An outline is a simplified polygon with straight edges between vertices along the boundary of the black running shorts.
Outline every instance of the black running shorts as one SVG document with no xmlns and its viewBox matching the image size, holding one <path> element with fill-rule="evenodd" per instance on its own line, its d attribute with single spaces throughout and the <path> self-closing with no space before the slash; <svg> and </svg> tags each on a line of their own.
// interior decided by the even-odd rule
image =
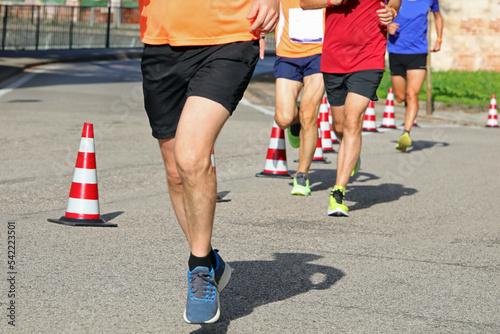
<svg viewBox="0 0 500 334">
<path fill-rule="evenodd" d="M 219 103 L 227 109 L 230 114 L 234 111 L 248 85 L 258 60 L 259 48 L 259 41 L 250 41 L 210 46 L 196 46 L 174 47 L 167 45 L 145 45 L 142 56 L 141 66 L 143 77 L 143 88 L 145 108 L 151 125 L 153 138 L 164 139 L 175 137 L 178 122 L 185 103 L 188 97 L 193 96 L 203 97 Z"/>
<path fill-rule="evenodd" d="M 391 75 L 396 76 L 401 76 L 406 77 L 406 70 L 412 70 L 419 69 L 426 70 L 427 60 L 427 53 L 421 54 L 399 54 L 389 53 L 389 63 Z"/>
<path fill-rule="evenodd" d="M 373 101 L 378 101 L 376 91 L 381 81 L 384 71 L 382 70 L 365 70 L 345 74 L 323 73 L 324 82 L 328 100 L 331 106 L 341 106 L 345 104 L 347 93 L 352 92 L 368 98 Z"/>
</svg>

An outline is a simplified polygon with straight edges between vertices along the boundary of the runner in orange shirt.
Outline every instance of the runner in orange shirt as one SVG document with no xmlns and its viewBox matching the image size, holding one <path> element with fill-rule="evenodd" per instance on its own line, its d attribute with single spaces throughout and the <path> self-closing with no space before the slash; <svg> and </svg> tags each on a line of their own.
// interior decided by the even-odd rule
<svg viewBox="0 0 500 334">
<path fill-rule="evenodd" d="M 281 0 L 279 24 L 276 29 L 276 38 L 277 42 L 276 51 L 277 56 L 274 67 L 274 71 L 276 79 L 276 105 L 275 120 L 278 126 L 284 129 L 288 128 L 288 137 L 292 146 L 296 148 L 300 146 L 299 157 L 299 166 L 294 177 L 291 194 L 305 196 L 310 194 L 308 173 L 318 141 L 318 133 L 317 120 L 320 103 L 325 91 L 323 77 L 320 68 L 324 29 L 324 9 L 312 10 L 305 11 L 300 8 L 300 0 Z M 297 99 L 302 89 L 300 107 L 297 107 Z"/>
<path fill-rule="evenodd" d="M 219 294 L 229 281 L 231 270 L 213 248 L 211 243 L 216 197 L 216 181 L 210 157 L 214 143 L 222 127 L 241 99 L 252 75 L 260 53 L 262 58 L 264 50 L 263 36 L 274 29 L 278 16 L 278 0 L 233 0 L 229 2 L 221 0 L 199 1 L 194 0 L 174 1 L 161 1 L 139 0 L 141 19 L 141 40 L 145 45 L 142 58 L 143 88 L 146 110 L 152 130 L 152 135 L 158 140 L 166 169 L 169 194 L 178 221 L 190 246 L 191 254 L 188 263 L 188 292 L 184 320 L 189 323 L 212 323 L 219 319 Z"/>
</svg>

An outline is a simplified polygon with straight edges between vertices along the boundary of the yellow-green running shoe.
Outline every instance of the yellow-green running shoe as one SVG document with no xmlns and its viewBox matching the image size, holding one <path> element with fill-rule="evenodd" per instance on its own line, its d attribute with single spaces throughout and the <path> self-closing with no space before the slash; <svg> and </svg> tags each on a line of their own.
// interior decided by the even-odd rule
<svg viewBox="0 0 500 334">
<path fill-rule="evenodd" d="M 309 180 L 306 174 L 301 172 L 297 173 L 293 180 L 293 187 L 291 193 L 292 195 L 296 195 L 305 196 L 310 195 L 311 191 L 309 187 Z"/>
<path fill-rule="evenodd" d="M 398 143 L 395 148 L 401 151 L 402 152 L 406 152 L 407 148 L 411 146 L 412 142 L 408 132 L 404 132 L 400 137 L 398 140 Z"/>
<path fill-rule="evenodd" d="M 288 137 L 290 145 L 294 148 L 299 148 L 300 144 L 300 138 L 299 136 L 301 127 L 300 123 L 298 124 L 294 124 L 289 127 L 288 128 Z"/>
<path fill-rule="evenodd" d="M 327 213 L 330 216 L 344 216 L 349 217 L 349 210 L 345 204 L 345 188 L 340 186 L 335 185 L 331 193 L 329 199 L 329 205 Z"/>
<path fill-rule="evenodd" d="M 358 159 L 356 163 L 352 172 L 351 171 L 351 176 L 353 176 L 357 173 L 360 168 L 361 164 L 361 159 L 359 155 L 358 158 Z"/>
</svg>

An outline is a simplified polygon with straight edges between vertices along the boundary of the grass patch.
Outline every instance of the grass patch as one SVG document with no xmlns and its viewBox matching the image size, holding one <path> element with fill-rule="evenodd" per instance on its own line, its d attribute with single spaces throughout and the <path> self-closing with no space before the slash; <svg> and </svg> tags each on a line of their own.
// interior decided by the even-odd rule
<svg viewBox="0 0 500 334">
<path fill-rule="evenodd" d="M 489 104 L 492 94 L 500 94 L 500 72 L 479 71 L 475 72 L 451 71 L 440 71 L 436 72 L 432 72 L 432 100 L 438 102 L 442 102 L 448 105 L 453 103 L 464 104 L 468 106 Z M 386 70 L 384 74 L 382 81 L 377 91 L 378 98 L 387 98 L 388 88 L 392 86 L 391 81 L 390 71 Z M 426 101 L 426 82 L 425 80 L 419 95 L 419 100 Z"/>
</svg>

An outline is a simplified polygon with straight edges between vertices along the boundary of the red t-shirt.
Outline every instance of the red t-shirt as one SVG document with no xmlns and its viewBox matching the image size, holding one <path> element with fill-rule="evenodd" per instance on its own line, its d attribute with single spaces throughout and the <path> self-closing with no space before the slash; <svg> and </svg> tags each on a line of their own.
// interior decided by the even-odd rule
<svg viewBox="0 0 500 334">
<path fill-rule="evenodd" d="M 381 0 L 347 0 L 344 5 L 332 7 L 328 7 L 326 11 L 325 34 L 325 39 L 323 45 L 321 67 L 321 71 L 327 73 L 350 73 L 358 71 L 376 69 L 385 70 L 385 54 L 387 39 L 387 27 L 381 24 L 377 15 L 376 11 L 383 8 L 380 4 Z"/>
</svg>

